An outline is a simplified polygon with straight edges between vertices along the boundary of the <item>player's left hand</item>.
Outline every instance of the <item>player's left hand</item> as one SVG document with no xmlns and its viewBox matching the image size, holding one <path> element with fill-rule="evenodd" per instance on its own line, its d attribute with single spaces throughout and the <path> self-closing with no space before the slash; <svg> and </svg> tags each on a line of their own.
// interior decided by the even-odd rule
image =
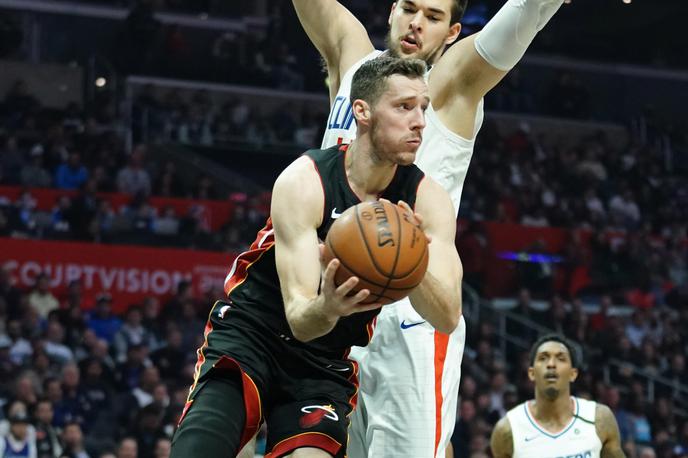
<svg viewBox="0 0 688 458">
<path fill-rule="evenodd" d="M 420 228 L 423 232 L 426 238 L 428 243 L 431 243 L 431 236 L 425 233 L 423 223 L 423 218 L 421 214 L 414 212 L 412 208 L 403 200 L 399 200 L 397 205 L 403 209 L 405 213 L 405 219 L 409 222 L 415 225 Z"/>
</svg>

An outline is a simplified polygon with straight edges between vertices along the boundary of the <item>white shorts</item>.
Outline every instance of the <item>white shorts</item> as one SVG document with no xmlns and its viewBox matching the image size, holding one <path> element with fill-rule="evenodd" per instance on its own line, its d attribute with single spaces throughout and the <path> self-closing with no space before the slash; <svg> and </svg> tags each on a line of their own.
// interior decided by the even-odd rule
<svg viewBox="0 0 688 458">
<path fill-rule="evenodd" d="M 347 455 L 351 458 L 374 458 L 401 457 L 428 458 L 435 457 L 444 458 L 455 424 L 462 358 L 465 344 L 466 326 L 462 316 L 456 330 L 449 336 L 438 332 L 415 311 L 406 299 L 391 305 L 385 306 L 378 316 L 372 340 L 367 347 L 353 347 L 350 357 L 360 363 L 360 383 L 357 408 L 352 415 Z"/>
</svg>

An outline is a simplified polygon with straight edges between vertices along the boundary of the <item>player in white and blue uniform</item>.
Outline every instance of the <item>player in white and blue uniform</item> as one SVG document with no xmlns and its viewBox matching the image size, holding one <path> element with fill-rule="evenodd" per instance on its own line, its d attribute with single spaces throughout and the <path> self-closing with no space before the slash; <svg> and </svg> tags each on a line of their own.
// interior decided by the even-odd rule
<svg viewBox="0 0 688 458">
<path fill-rule="evenodd" d="M 531 350 L 531 363 L 528 372 L 529 377 L 535 384 L 535 398 L 513 408 L 496 424 L 491 440 L 493 458 L 620 458 L 625 456 L 621 448 L 618 426 L 614 415 L 607 406 L 588 400 L 571 396 L 570 386 L 578 376 L 579 361 L 574 348 L 569 341 L 560 335 L 545 335 L 536 342 Z"/>
<path fill-rule="evenodd" d="M 426 125 L 415 163 L 449 192 L 457 215 L 464 182 L 473 152 L 474 142 L 483 120 L 483 97 L 518 62 L 537 33 L 563 4 L 563 0 L 509 0 L 480 33 L 461 40 L 445 51 L 445 47 L 457 39 L 461 29 L 460 19 L 467 0 L 402 0 L 392 4 L 387 51 L 375 51 L 362 24 L 345 8 L 335 0 L 293 0 L 301 23 L 327 64 L 330 87 L 331 110 L 322 147 L 349 142 L 356 136 L 356 125 L 350 112 L 349 94 L 351 77 L 358 66 L 384 52 L 403 57 L 422 58 L 432 66 L 428 79 L 431 104 L 426 112 Z M 361 366 L 359 401 L 350 432 L 349 456 L 353 458 L 403 456 L 444 458 L 455 423 L 461 363 L 465 340 L 465 323 L 462 316 L 455 331 L 448 335 L 436 331 L 417 313 L 407 299 L 384 307 L 378 318 L 373 338 L 369 346 L 351 353 Z"/>
</svg>

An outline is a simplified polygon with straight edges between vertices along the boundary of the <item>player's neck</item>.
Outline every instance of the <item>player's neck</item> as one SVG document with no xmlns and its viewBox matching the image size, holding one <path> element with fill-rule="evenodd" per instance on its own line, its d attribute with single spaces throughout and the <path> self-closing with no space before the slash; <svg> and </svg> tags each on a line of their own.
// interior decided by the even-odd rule
<svg viewBox="0 0 688 458">
<path fill-rule="evenodd" d="M 540 423 L 546 426 L 561 427 L 567 424 L 573 416 L 574 410 L 574 404 L 569 392 L 563 393 L 554 399 L 548 399 L 545 395 L 540 395 L 536 392 L 535 400 L 530 402 L 528 406 L 533 417 Z"/>
<path fill-rule="evenodd" d="M 376 161 L 372 146 L 367 142 L 357 140 L 350 145 L 345 154 L 345 167 L 347 178 L 352 189 L 362 201 L 370 200 L 378 197 L 386 189 L 393 179 L 397 166 L 391 162 L 383 161 Z"/>
</svg>

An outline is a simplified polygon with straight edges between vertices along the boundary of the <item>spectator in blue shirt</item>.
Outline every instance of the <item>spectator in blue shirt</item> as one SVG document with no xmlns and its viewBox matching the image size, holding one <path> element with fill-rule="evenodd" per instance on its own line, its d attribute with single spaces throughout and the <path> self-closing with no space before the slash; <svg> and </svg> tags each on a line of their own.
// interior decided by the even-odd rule
<svg viewBox="0 0 688 458">
<path fill-rule="evenodd" d="M 115 336 L 122 326 L 121 320 L 117 317 L 113 315 L 111 310 L 112 304 L 112 297 L 108 294 L 102 294 L 97 299 L 96 306 L 87 323 L 88 327 L 93 330 L 98 337 L 105 340 L 110 344 L 112 344 Z"/>
<path fill-rule="evenodd" d="M 88 180 L 88 170 L 80 163 L 80 155 L 77 153 L 71 153 L 67 162 L 60 165 L 57 169 L 55 179 L 56 188 L 73 190 L 78 189 Z"/>
</svg>

